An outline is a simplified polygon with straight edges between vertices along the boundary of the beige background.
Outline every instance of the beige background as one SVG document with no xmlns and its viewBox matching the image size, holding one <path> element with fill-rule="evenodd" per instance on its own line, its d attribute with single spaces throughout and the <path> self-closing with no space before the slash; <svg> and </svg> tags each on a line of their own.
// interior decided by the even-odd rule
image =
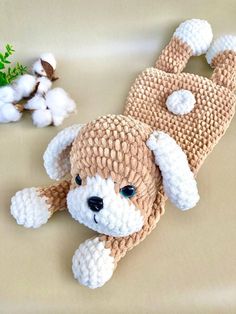
<svg viewBox="0 0 236 314">
<path fill-rule="evenodd" d="M 48 224 L 37 230 L 27 230 L 17 225 L 9 213 L 10 198 L 19 188 L 51 184 L 43 168 L 42 155 L 49 140 L 61 129 L 76 122 L 83 123 L 105 113 L 121 113 L 129 87 L 138 73 L 145 68 L 152 65 L 180 21 L 191 17 L 206 18 L 212 25 L 216 37 L 224 33 L 236 33 L 236 0 L 192 1 L 110 1 L 32 1 L 0 0 L 1 46 L 8 42 L 14 45 L 17 59 L 29 65 L 41 52 L 52 51 L 58 60 L 58 73 L 61 78 L 57 83 L 65 88 L 78 103 L 78 113 L 72 116 L 59 128 L 51 127 L 40 129 L 33 128 L 29 115 L 16 124 L 0 125 L 0 313 L 140 313 L 236 313 L 236 190 L 236 123 L 235 118 L 226 135 L 202 167 L 198 179 L 201 201 L 195 209 L 182 213 L 168 204 L 166 213 L 155 231 L 120 263 L 112 279 L 102 289 L 90 290 L 77 284 L 71 274 L 71 258 L 77 246 L 93 233 L 70 218 L 66 212 L 55 215 Z M 210 76 L 210 70 L 203 57 L 191 61 L 187 70 Z"/>
</svg>

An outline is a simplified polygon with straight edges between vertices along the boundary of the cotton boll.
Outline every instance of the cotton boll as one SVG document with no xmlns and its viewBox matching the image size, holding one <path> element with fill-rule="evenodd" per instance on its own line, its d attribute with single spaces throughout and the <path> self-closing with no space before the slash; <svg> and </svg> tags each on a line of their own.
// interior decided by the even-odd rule
<svg viewBox="0 0 236 314">
<path fill-rule="evenodd" d="M 38 109 L 40 110 L 36 110 L 32 113 L 32 117 L 33 123 L 36 127 L 41 127 L 39 128 L 45 127 L 51 124 L 52 122 L 52 115 L 49 109 Z"/>
<path fill-rule="evenodd" d="M 59 115 L 54 115 L 52 116 L 53 124 L 54 126 L 58 126 L 62 124 L 62 123 L 66 117 L 68 115 L 57 116 Z"/>
<path fill-rule="evenodd" d="M 33 74 L 37 74 L 41 76 L 47 76 L 47 75 L 43 67 L 40 59 L 38 60 L 33 64 L 32 69 Z"/>
<path fill-rule="evenodd" d="M 64 115 L 73 111 L 74 111 L 76 106 L 75 103 L 62 88 L 55 88 L 49 91 L 48 91 L 45 97 L 46 97 L 46 106 L 52 110 L 52 112 L 58 113 L 60 115 Z"/>
<path fill-rule="evenodd" d="M 1 111 L 2 117 L 10 122 L 15 122 L 21 119 L 22 113 L 18 111 L 14 105 L 10 103 L 6 103 L 5 105 L 1 107 Z"/>
<path fill-rule="evenodd" d="M 40 59 L 47 62 L 52 66 L 55 71 L 56 67 L 56 60 L 53 54 L 51 53 L 44 53 L 40 55 Z"/>
<path fill-rule="evenodd" d="M 38 75 L 40 76 L 51 77 L 56 68 L 56 61 L 54 56 L 50 53 L 45 53 L 40 56 L 40 58 L 33 64 L 32 69 L 33 73 Z M 42 65 L 42 61 L 44 61 L 50 65 L 49 69 L 45 68 L 43 64 Z M 48 74 L 47 72 L 48 70 Z"/>
<path fill-rule="evenodd" d="M 23 99 L 22 90 L 18 88 L 17 89 L 14 85 L 14 102 L 17 102 Z"/>
<path fill-rule="evenodd" d="M 22 98 L 27 97 L 34 91 L 36 84 L 36 79 L 33 75 L 25 74 L 21 76 L 15 81 L 13 88 L 14 86 L 15 92 L 15 100 L 17 101 L 21 99 Z"/>
<path fill-rule="evenodd" d="M 57 126 L 61 124 L 62 124 L 63 120 L 68 116 L 68 114 L 74 111 L 76 106 L 75 103 L 62 88 L 55 88 L 49 91 L 48 91 L 46 95 L 45 95 L 47 107 L 51 110 L 53 122 L 53 124 Z"/>
<path fill-rule="evenodd" d="M 64 90 L 60 88 L 55 88 L 53 89 L 48 91 L 45 96 L 46 100 L 46 104 L 48 108 L 50 108 L 52 112 L 58 113 L 60 115 L 64 115 L 66 112 L 65 108 L 66 106 L 67 96 Z"/>
<path fill-rule="evenodd" d="M 42 109 L 46 109 L 46 106 L 45 99 L 40 95 L 37 94 L 32 98 L 25 104 L 24 108 L 30 110 Z"/>
<path fill-rule="evenodd" d="M 64 89 L 58 87 L 53 89 L 52 89 L 48 91 L 45 97 L 46 97 L 46 102 L 47 106 L 51 109 L 55 107 L 56 106 L 59 108 L 65 108 L 68 97 L 67 93 L 64 90 Z"/>
<path fill-rule="evenodd" d="M 47 92 L 51 87 L 52 85 L 52 81 L 46 77 L 42 76 L 44 77 L 41 77 L 37 78 L 36 83 L 36 84 L 39 83 L 37 90 L 38 95 L 39 94 L 43 94 Z"/>
<path fill-rule="evenodd" d="M 10 103 L 14 101 L 14 88 L 13 90 L 12 86 L 5 86 L 0 88 L 0 102 L 7 103 L 11 102 Z"/>
<path fill-rule="evenodd" d="M 56 127 L 57 126 L 61 125 L 63 121 L 68 115 L 68 114 L 64 109 L 56 108 L 56 107 L 52 109 L 51 110 L 52 117 L 53 123 Z"/>
</svg>

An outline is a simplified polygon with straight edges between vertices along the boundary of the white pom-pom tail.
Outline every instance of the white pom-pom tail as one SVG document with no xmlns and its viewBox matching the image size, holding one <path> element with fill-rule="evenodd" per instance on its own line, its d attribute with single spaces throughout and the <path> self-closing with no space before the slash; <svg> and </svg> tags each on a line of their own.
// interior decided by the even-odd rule
<svg viewBox="0 0 236 314">
<path fill-rule="evenodd" d="M 182 115 L 190 113 L 193 109 L 196 102 L 196 101 L 195 97 L 191 91 L 183 89 L 175 91 L 168 96 L 166 103 L 166 105 L 169 111 L 177 115 Z"/>
</svg>

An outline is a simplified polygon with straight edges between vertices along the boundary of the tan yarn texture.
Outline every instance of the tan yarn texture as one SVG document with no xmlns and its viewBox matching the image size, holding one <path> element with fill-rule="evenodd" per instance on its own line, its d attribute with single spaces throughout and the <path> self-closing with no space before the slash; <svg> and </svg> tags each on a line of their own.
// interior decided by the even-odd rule
<svg viewBox="0 0 236 314">
<path fill-rule="evenodd" d="M 153 130 L 147 125 L 135 120 L 131 117 L 127 117 L 120 115 L 109 115 L 100 118 L 86 125 L 80 132 L 72 146 L 71 155 L 71 164 L 72 186 L 77 187 L 74 179 L 78 173 L 82 180 L 83 184 L 86 184 L 86 178 L 97 174 L 106 179 L 110 177 L 116 182 L 115 188 L 117 193 L 119 193 L 120 188 L 129 184 L 135 185 L 137 192 L 132 201 L 141 211 L 145 218 L 149 215 L 159 187 L 161 183 L 161 176 L 159 171 L 154 162 L 154 157 L 151 151 L 147 147 L 145 143 Z"/>
<path fill-rule="evenodd" d="M 188 60 L 191 56 L 192 55 L 192 51 L 191 47 L 184 43 L 178 38 L 177 37 L 173 37 L 169 43 L 163 50 L 161 54 L 156 63 L 156 67 L 160 70 L 172 73 L 177 73 L 181 72 L 184 68 Z"/>
<path fill-rule="evenodd" d="M 48 206 L 49 211 L 53 214 L 54 212 L 63 210 L 67 208 L 66 199 L 68 193 L 70 188 L 70 181 L 65 180 L 61 182 L 52 186 L 39 188 L 37 192 L 38 192 L 39 196 L 40 196 L 44 197 Z"/>
<path fill-rule="evenodd" d="M 116 263 L 131 249 L 146 237 L 155 227 L 164 211 L 164 207 L 166 198 L 163 191 L 160 172 L 154 164 L 152 153 L 147 149 L 145 142 L 154 130 L 162 130 L 173 137 L 186 153 L 192 171 L 196 174 L 204 160 L 225 132 L 234 114 L 236 98 L 233 92 L 236 86 L 235 81 L 236 53 L 232 51 L 228 51 L 218 54 L 213 60 L 212 65 L 215 69 L 211 80 L 203 77 L 187 73 L 180 73 L 183 69 L 192 53 L 191 48 L 174 37 L 164 50 L 157 61 L 155 68 L 148 68 L 138 76 L 130 90 L 125 107 L 124 116 L 117 116 L 113 115 L 102 117 L 86 125 L 81 131 L 72 146 L 71 155 L 71 170 L 72 178 L 71 189 L 75 188 L 74 180 L 76 175 L 80 174 L 83 184 L 86 184 L 86 177 L 98 174 L 105 178 L 111 176 L 116 183 L 116 192 L 121 187 L 128 184 L 135 184 L 137 188 L 137 194 L 132 200 L 142 212 L 145 217 L 145 223 L 142 230 L 126 237 L 119 238 L 101 235 L 100 240 L 105 241 L 106 247 L 111 249 L 111 254 L 115 259 Z M 177 116 L 167 110 L 166 99 L 171 93 L 181 89 L 191 90 L 196 100 L 195 108 L 187 115 Z M 65 199 L 68 189 L 68 182 L 65 186 L 65 193 L 59 193 L 58 197 L 62 199 L 57 206 L 52 205 L 52 212 L 65 206 Z M 41 189 L 42 195 L 47 195 L 50 203 L 55 203 L 55 197 L 58 186 L 48 194 L 47 189 Z"/>
<path fill-rule="evenodd" d="M 199 76 L 187 73 L 174 74 L 165 72 L 157 68 L 153 68 L 147 69 L 139 75 L 129 93 L 126 104 L 124 114 L 132 117 L 149 125 L 155 130 L 161 130 L 168 133 L 173 137 L 186 153 L 190 165 L 193 172 L 197 173 L 202 163 L 207 156 L 227 129 L 234 114 L 236 101 L 234 93 L 229 89 L 223 86 L 227 86 L 233 89 L 235 85 L 233 80 L 236 62 L 234 61 L 228 66 L 223 59 L 230 55 L 230 61 L 235 53 L 229 52 L 218 55 L 219 60 L 213 60 L 216 68 L 213 75 L 214 82 L 204 77 Z M 144 226 L 141 231 L 127 237 L 121 238 L 115 238 L 107 236 L 101 237 L 101 240 L 106 240 L 107 246 L 112 249 L 112 254 L 117 262 L 132 248 L 145 238 L 155 227 L 160 218 L 160 214 L 164 212 L 165 197 L 163 191 L 163 187 L 160 187 L 157 199 L 153 206 L 152 211 L 147 222 Z M 192 92 L 196 99 L 196 104 L 194 110 L 188 114 L 183 116 L 177 116 L 168 111 L 165 103 L 168 96 L 175 90 L 186 89 Z M 186 63 L 191 53 L 190 48 L 183 58 L 180 68 L 176 68 L 173 62 L 173 49 L 178 45 L 182 48 L 185 44 L 181 44 L 173 38 L 171 42 L 161 55 L 156 64 L 161 66 L 161 68 L 175 73 L 182 69 Z M 216 74 L 220 67 L 221 74 L 216 81 Z M 177 60 L 182 59 L 178 54 L 182 52 L 180 48 L 177 52 Z M 169 53 L 169 63 L 168 60 L 168 51 Z M 221 64 L 225 65 L 225 69 Z M 225 75 L 230 71 L 229 75 Z"/>
<path fill-rule="evenodd" d="M 130 91 L 127 101 L 125 110 L 125 114 L 133 117 L 152 126 L 155 129 L 164 131 L 173 137 L 186 153 L 191 167 L 194 172 L 198 170 L 203 161 L 226 130 L 234 114 L 235 98 L 234 94 L 228 89 L 222 86 L 217 85 L 210 80 L 206 78 L 187 73 L 175 74 L 166 73 L 155 68 L 151 68 L 144 71 L 136 80 Z M 181 116 L 177 116 L 168 111 L 165 103 L 168 96 L 174 91 L 185 88 L 194 94 L 196 101 L 195 107 L 189 114 Z"/>
<path fill-rule="evenodd" d="M 229 89 L 233 91 L 236 89 L 236 53 L 232 51 L 226 51 L 223 53 L 219 54 L 214 58 L 213 59 L 211 65 L 215 68 L 214 72 L 212 76 L 212 81 Z"/>
</svg>

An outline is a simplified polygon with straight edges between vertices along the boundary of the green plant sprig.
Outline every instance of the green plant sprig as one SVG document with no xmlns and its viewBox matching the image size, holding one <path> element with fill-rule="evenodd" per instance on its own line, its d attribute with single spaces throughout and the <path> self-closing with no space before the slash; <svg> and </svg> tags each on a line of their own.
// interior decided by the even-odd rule
<svg viewBox="0 0 236 314">
<path fill-rule="evenodd" d="M 5 47 L 5 51 L 4 52 L 0 52 L 0 86 L 4 86 L 12 83 L 17 77 L 26 73 L 27 73 L 27 67 L 22 65 L 21 64 L 17 62 L 15 66 L 10 67 L 7 65 L 11 64 L 11 61 L 9 61 L 9 57 L 12 56 L 15 51 L 11 45 L 7 44 Z"/>
</svg>

